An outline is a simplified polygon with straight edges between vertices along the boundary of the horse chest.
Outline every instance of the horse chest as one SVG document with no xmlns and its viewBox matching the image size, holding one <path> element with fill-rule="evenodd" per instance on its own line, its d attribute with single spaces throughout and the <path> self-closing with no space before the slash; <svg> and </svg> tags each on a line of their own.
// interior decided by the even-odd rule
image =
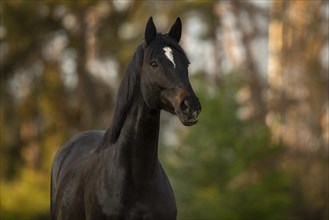
<svg viewBox="0 0 329 220">
<path fill-rule="evenodd" d="M 168 184 L 166 183 L 140 184 L 136 185 L 132 184 L 128 185 L 126 184 L 122 184 L 127 186 L 123 189 L 121 189 L 119 194 L 112 192 L 110 192 L 112 198 L 102 205 L 102 209 L 105 215 L 108 216 L 108 219 L 125 219 L 129 220 L 138 219 L 162 219 L 167 220 L 176 219 L 176 205 L 174 197 L 172 190 L 168 188 Z"/>
<path fill-rule="evenodd" d="M 164 219 L 168 220 L 172 219 L 176 219 L 176 205 L 174 199 L 174 195 L 170 192 L 166 192 L 162 189 L 158 190 L 146 190 L 143 192 L 137 192 L 132 199 L 131 203 L 128 202 L 127 207 L 127 219 Z"/>
<path fill-rule="evenodd" d="M 171 203 L 167 201 L 153 201 L 153 203 L 150 201 L 145 201 L 139 200 L 134 202 L 130 202 L 131 204 L 124 206 L 121 213 L 122 219 L 133 220 L 141 219 L 150 220 L 156 219 L 159 220 L 163 219 L 164 220 L 171 220 L 176 219 L 176 206 Z"/>
</svg>

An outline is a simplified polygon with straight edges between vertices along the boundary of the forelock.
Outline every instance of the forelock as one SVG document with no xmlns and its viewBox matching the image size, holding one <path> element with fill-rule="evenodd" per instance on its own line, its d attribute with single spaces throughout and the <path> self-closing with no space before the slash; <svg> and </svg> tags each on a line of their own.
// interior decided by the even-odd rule
<svg viewBox="0 0 329 220">
<path fill-rule="evenodd" d="M 145 58 L 148 60 L 152 57 L 158 54 L 163 53 L 163 48 L 165 47 L 169 47 L 173 50 L 177 52 L 183 56 L 189 64 L 189 61 L 184 51 L 179 44 L 168 36 L 159 33 L 158 35 L 157 33 L 156 39 L 151 42 L 150 44 L 145 47 Z"/>
</svg>

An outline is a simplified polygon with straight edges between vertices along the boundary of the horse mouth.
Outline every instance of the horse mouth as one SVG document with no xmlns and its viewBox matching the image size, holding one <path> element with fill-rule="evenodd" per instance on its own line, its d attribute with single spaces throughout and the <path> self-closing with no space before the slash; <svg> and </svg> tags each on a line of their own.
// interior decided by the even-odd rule
<svg viewBox="0 0 329 220">
<path fill-rule="evenodd" d="M 198 123 L 198 119 L 190 119 L 192 120 L 182 121 L 181 119 L 182 124 L 186 126 L 190 126 L 194 125 Z"/>
<path fill-rule="evenodd" d="M 198 116 L 200 111 L 196 111 L 190 115 L 191 114 L 185 114 L 178 110 L 172 109 L 165 109 L 172 114 L 176 115 L 179 119 L 181 123 L 185 126 L 190 126 L 194 125 L 198 123 Z"/>
<path fill-rule="evenodd" d="M 184 114 L 180 112 L 176 112 L 176 114 L 180 120 L 182 124 L 186 126 L 190 126 L 194 125 L 198 123 L 198 118 L 199 112 L 195 112 L 190 115 L 188 114 Z"/>
</svg>

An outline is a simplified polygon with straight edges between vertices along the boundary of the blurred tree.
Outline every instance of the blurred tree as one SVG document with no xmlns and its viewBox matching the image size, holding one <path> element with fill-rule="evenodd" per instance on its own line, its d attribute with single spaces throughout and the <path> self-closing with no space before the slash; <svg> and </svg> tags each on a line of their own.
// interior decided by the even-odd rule
<svg viewBox="0 0 329 220">
<path fill-rule="evenodd" d="M 143 39 L 144 26 L 148 16 L 154 16 L 160 31 L 165 30 L 177 15 L 184 19 L 182 44 L 185 49 L 193 48 L 188 56 L 193 57 L 191 71 L 198 62 L 200 74 L 196 74 L 193 83 L 201 95 L 203 107 L 199 124 L 188 133 L 183 129 L 178 129 L 179 135 L 186 135 L 183 141 L 176 137 L 183 147 L 162 147 L 161 157 L 170 171 L 177 195 L 180 218 L 239 219 L 263 217 L 267 218 L 328 219 L 327 165 L 328 155 L 328 75 L 327 55 L 324 51 L 328 42 L 328 16 L 323 8 L 329 8 L 326 1 L 223 1 L 123 1 L 119 0 L 103 1 L 14 1 L 0 1 L 0 117 L 1 137 L 0 147 L 1 219 L 44 219 L 48 218 L 49 188 L 49 175 L 54 154 L 64 141 L 78 132 L 89 129 L 106 129 L 110 123 L 115 94 L 122 73 L 136 47 Z M 265 83 L 267 73 L 260 66 L 265 63 L 265 57 L 259 58 L 259 40 L 266 42 L 268 32 L 270 49 L 268 84 Z M 284 147 L 279 147 L 269 141 L 270 136 L 283 141 Z M 241 108 L 249 107 L 248 117 L 240 117 Z M 267 103 L 265 94 L 268 86 L 270 95 Z M 264 123 L 265 119 L 271 133 L 267 129 Z M 242 101 L 236 104 L 234 98 Z M 227 72 L 235 78 L 227 77 Z"/>
<path fill-rule="evenodd" d="M 295 175 L 296 190 L 300 192 L 300 207 L 296 211 L 305 219 L 329 219 L 328 206 L 329 191 L 328 186 L 328 159 L 329 145 L 328 136 L 329 128 L 328 119 L 329 101 L 328 97 L 329 79 L 328 58 L 329 42 L 328 38 L 329 30 L 327 26 L 329 17 L 328 12 L 329 5 L 327 1 L 273 1 L 271 9 L 271 22 L 269 28 L 269 45 L 270 49 L 268 78 L 269 92 L 267 122 L 272 132 L 272 140 L 281 141 L 286 145 L 286 156 L 282 162 L 283 166 Z"/>
</svg>

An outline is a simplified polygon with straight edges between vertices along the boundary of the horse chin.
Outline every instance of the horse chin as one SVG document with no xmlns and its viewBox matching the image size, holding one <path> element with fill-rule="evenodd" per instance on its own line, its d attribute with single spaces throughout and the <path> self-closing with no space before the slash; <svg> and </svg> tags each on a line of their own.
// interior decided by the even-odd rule
<svg viewBox="0 0 329 220">
<path fill-rule="evenodd" d="M 190 126 L 194 125 L 198 123 L 198 121 L 197 117 L 195 118 L 190 118 L 189 116 L 179 112 L 176 112 L 176 114 L 180 120 L 182 124 L 186 126 Z"/>
<path fill-rule="evenodd" d="M 190 126 L 194 125 L 198 123 L 198 120 L 196 119 L 192 119 L 194 120 L 182 121 L 181 119 L 182 124 L 186 126 Z"/>
<path fill-rule="evenodd" d="M 181 112 L 171 108 L 165 108 L 167 109 L 162 109 L 174 115 L 176 115 L 184 126 L 190 126 L 194 125 L 198 123 L 198 119 L 196 118 L 191 118 L 190 116 L 186 115 Z"/>
</svg>

